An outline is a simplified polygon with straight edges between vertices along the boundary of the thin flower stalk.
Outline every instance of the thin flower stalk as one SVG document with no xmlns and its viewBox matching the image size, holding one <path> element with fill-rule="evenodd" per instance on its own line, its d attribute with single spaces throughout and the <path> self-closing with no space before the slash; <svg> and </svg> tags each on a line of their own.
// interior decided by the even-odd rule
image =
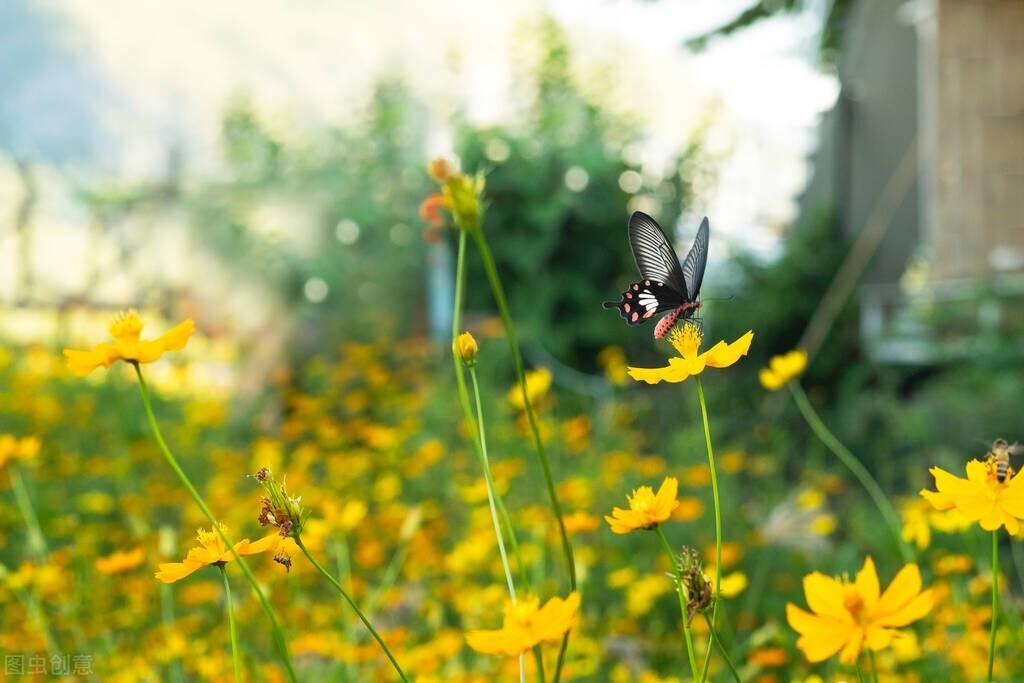
<svg viewBox="0 0 1024 683">
<path fill-rule="evenodd" d="M 991 535 L 992 586 L 991 605 L 991 616 L 987 676 L 988 683 L 992 683 L 995 657 L 999 603 L 998 586 L 999 563 L 998 554 L 998 530 L 992 530 Z"/>
<path fill-rule="evenodd" d="M 853 475 L 863 487 L 869 495 L 885 521 L 897 543 L 904 562 L 908 563 L 915 562 L 914 552 L 902 537 L 900 520 L 895 510 L 876 481 L 860 461 L 838 439 L 817 415 L 806 394 L 798 382 L 791 381 L 787 384 L 804 419 L 822 442 L 842 463 Z"/>
<path fill-rule="evenodd" d="M 173 630 L 174 626 L 174 602 L 173 589 L 170 584 L 160 583 L 161 620 L 165 631 L 169 632 Z M 181 683 L 184 681 L 180 661 L 176 656 L 169 663 L 169 672 L 172 683 Z"/>
<path fill-rule="evenodd" d="M 722 524 L 720 498 L 715 461 L 705 397 L 703 390 L 701 377 L 697 375 L 696 380 L 697 391 L 700 405 L 708 459 L 712 490 L 714 512 L 716 545 L 715 554 L 716 559 L 715 570 L 714 594 L 711 621 L 711 633 L 715 632 L 721 597 L 722 553 Z M 701 683 L 707 679 L 713 649 L 709 644 L 703 665 L 700 679 Z"/>
<path fill-rule="evenodd" d="M 688 608 L 689 596 L 685 594 L 685 588 L 681 580 L 682 569 L 679 565 L 677 558 L 660 525 L 654 528 L 669 558 L 672 569 L 672 576 L 680 607 L 682 627 L 687 654 L 692 680 L 697 681 L 699 677 L 692 638 L 689 626 L 689 612 Z"/>
<path fill-rule="evenodd" d="M 727 665 L 736 683 L 742 683 L 740 676 L 732 661 L 711 621 L 710 617 L 704 611 L 703 616 L 709 630 L 709 634 L 714 644 L 718 649 L 720 654 Z"/>
<path fill-rule="evenodd" d="M 230 550 L 258 599 L 271 624 L 272 636 L 280 658 L 290 681 L 294 683 L 298 682 L 287 648 L 287 644 L 280 628 L 275 612 L 260 587 L 249 565 L 237 551 L 218 523 L 207 505 L 178 462 L 165 441 L 154 414 L 148 389 L 138 362 L 131 362 L 138 380 L 143 402 L 149 425 L 160 450 L 168 464 L 221 538 L 226 546 Z"/>
<path fill-rule="evenodd" d="M 388 593 L 397 582 L 402 569 L 408 556 L 409 544 L 419 527 L 423 512 L 418 508 L 413 508 L 406 517 L 399 535 L 398 543 L 391 561 L 386 568 L 378 585 L 366 601 L 366 612 L 373 617 Z M 343 572 L 339 566 L 338 576 L 339 580 L 347 582 L 347 572 Z"/>
<path fill-rule="evenodd" d="M 480 447 L 481 465 L 484 475 L 492 521 L 510 598 L 513 604 L 517 603 L 516 592 L 508 559 L 497 511 L 496 501 L 501 499 L 500 494 L 496 489 L 490 469 L 487 448 L 482 405 L 475 366 L 467 363 L 472 384 L 476 410 L 476 422 Z M 525 668 L 524 655 L 520 654 L 519 659 L 520 681 L 525 681 Z"/>
<path fill-rule="evenodd" d="M 479 223 L 471 230 L 482 258 L 494 299 L 498 307 L 512 357 L 514 371 L 523 397 L 525 411 L 545 481 L 551 509 L 557 521 L 569 576 L 571 591 L 577 590 L 577 580 L 574 553 L 566 528 L 551 469 L 532 404 L 529 399 L 521 354 L 515 329 L 508 308 L 504 292 L 491 251 Z M 570 632 L 566 632 L 559 653 L 553 678 L 553 683 L 559 683 Z"/>
<path fill-rule="evenodd" d="M 459 397 L 466 421 L 470 425 L 473 445 L 482 463 L 489 492 L 493 489 L 487 455 L 481 439 L 482 425 L 478 428 L 465 378 L 463 363 L 458 347 L 458 341 L 461 327 L 462 301 L 465 289 L 466 231 L 460 230 L 456 267 L 455 292 L 452 322 L 452 353 Z M 499 494 L 494 501 L 503 524 L 508 534 L 509 543 L 516 562 L 522 589 L 528 591 L 530 586 L 525 565 L 522 560 L 517 536 L 502 498 Z M 477 413 L 483 416 L 478 404 Z"/>
<path fill-rule="evenodd" d="M 336 590 L 354 611 L 380 647 L 403 683 L 408 683 L 409 680 L 390 649 L 354 600 L 343 587 L 312 555 L 302 540 L 301 535 L 297 534 L 294 537 L 296 544 L 310 562 L 318 571 Z"/>
<path fill-rule="evenodd" d="M 241 671 L 241 665 L 238 645 L 237 630 L 233 612 L 232 595 L 230 585 L 225 567 L 222 563 L 219 567 L 222 578 L 224 587 L 225 607 L 228 618 L 234 676 L 236 683 L 241 683 L 242 678 Z"/>
<path fill-rule="evenodd" d="M 538 683 L 545 683 L 545 672 L 542 652 L 539 645 L 533 648 L 536 672 Z"/>
<path fill-rule="evenodd" d="M 26 486 L 20 472 L 20 468 L 13 463 L 9 463 L 8 468 L 11 484 L 19 510 L 25 522 L 28 534 L 29 549 L 37 561 L 44 562 L 48 554 L 48 550 L 43 532 Z"/>
<path fill-rule="evenodd" d="M 17 589 L 12 589 L 12 593 L 23 605 L 28 616 L 30 622 L 35 624 L 43 638 L 47 652 L 52 656 L 59 655 L 61 651 L 57 643 L 45 614 L 34 594 L 33 588 L 30 584 L 24 591 Z M 0 564 L 0 580 L 7 575 L 9 570 L 2 564 Z"/>
</svg>

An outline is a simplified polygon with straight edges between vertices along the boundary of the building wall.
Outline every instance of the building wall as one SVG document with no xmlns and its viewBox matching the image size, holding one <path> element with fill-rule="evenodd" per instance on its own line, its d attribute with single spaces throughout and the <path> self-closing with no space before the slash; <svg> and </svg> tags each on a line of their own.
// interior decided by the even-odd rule
<svg viewBox="0 0 1024 683">
<path fill-rule="evenodd" d="M 917 34 L 913 23 L 901 14 L 902 3 L 891 0 L 858 0 L 845 22 L 843 46 L 837 65 L 842 90 L 834 108 L 823 117 L 820 132 L 821 143 L 812 160 L 814 173 L 800 201 L 800 213 L 804 218 L 816 215 L 823 208 L 834 209 L 844 236 L 852 244 L 875 215 L 894 173 L 909 152 L 913 155 L 918 123 L 917 71 L 918 67 Z M 919 184 L 915 178 L 900 194 L 891 212 L 886 212 L 883 238 L 862 281 L 874 284 L 895 284 L 919 246 Z"/>
<path fill-rule="evenodd" d="M 931 207 L 927 238 L 931 278 L 938 281 L 954 278 L 985 278 L 995 270 L 1024 271 L 1024 0 L 937 0 L 935 7 L 934 42 L 935 77 L 927 80 L 921 94 L 923 106 L 932 109 L 934 117 L 927 150 L 933 161 L 927 199 Z"/>
</svg>

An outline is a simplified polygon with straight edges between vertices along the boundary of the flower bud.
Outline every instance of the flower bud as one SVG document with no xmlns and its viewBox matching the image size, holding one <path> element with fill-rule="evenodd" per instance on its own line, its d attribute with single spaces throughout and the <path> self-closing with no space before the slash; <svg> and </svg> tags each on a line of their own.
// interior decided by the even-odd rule
<svg viewBox="0 0 1024 683">
<path fill-rule="evenodd" d="M 468 366 L 475 365 L 478 351 L 478 346 L 474 337 L 467 331 L 458 336 L 455 343 L 455 351 L 460 360 Z"/>
<path fill-rule="evenodd" d="M 451 176 L 453 171 L 452 164 L 447 160 L 443 158 L 437 158 L 428 163 L 428 174 L 436 181 L 443 184 Z"/>
</svg>

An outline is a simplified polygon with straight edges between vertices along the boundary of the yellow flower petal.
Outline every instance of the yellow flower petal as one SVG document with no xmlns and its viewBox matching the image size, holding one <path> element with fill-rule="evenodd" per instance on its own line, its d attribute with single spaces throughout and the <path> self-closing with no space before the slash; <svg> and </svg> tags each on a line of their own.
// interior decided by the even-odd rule
<svg viewBox="0 0 1024 683">
<path fill-rule="evenodd" d="M 475 651 L 485 654 L 514 656 L 527 649 L 522 631 L 517 629 L 502 629 L 498 630 L 477 630 L 466 632 L 466 643 Z"/>
<path fill-rule="evenodd" d="M 720 342 L 710 349 L 706 354 L 706 362 L 709 367 L 720 368 L 728 367 L 735 363 L 743 356 L 747 355 L 753 339 L 754 334 L 752 329 L 730 344 Z"/>
<path fill-rule="evenodd" d="M 1018 473 L 1009 481 L 999 496 L 1000 506 L 1010 514 L 1019 519 L 1024 519 L 1024 476 Z"/>
<path fill-rule="evenodd" d="M 843 587 L 841 583 L 833 578 L 816 571 L 804 577 L 803 585 L 808 606 L 816 613 L 843 621 L 850 621 L 850 616 L 843 603 Z"/>
<path fill-rule="evenodd" d="M 874 651 L 878 651 L 888 647 L 897 633 L 895 630 L 878 627 L 869 627 L 866 632 L 864 644 L 867 648 Z"/>
<path fill-rule="evenodd" d="M 162 582 L 167 583 L 173 583 L 187 577 L 201 568 L 206 564 L 194 561 L 187 559 L 181 563 L 168 563 L 160 564 L 156 573 L 155 577 Z"/>
<path fill-rule="evenodd" d="M 686 367 L 680 364 L 673 364 L 672 361 L 677 359 L 670 359 L 670 365 L 659 368 L 641 368 L 627 367 L 627 372 L 635 381 L 641 381 L 651 384 L 657 384 L 663 381 L 674 383 L 681 382 L 688 378 L 691 374 Z"/>
<path fill-rule="evenodd" d="M 573 591 L 566 599 L 552 598 L 539 610 L 535 618 L 536 632 L 538 639 L 543 642 L 555 642 L 560 641 L 565 633 L 575 625 L 576 617 L 580 604 L 580 594 Z"/>
<path fill-rule="evenodd" d="M 955 503 L 947 494 L 940 492 L 934 492 L 923 488 L 919 493 L 923 497 L 937 510 L 944 511 L 955 508 Z"/>
<path fill-rule="evenodd" d="M 809 662 L 819 662 L 829 658 L 839 651 L 846 643 L 853 628 L 853 624 L 811 614 L 790 603 L 786 607 L 787 619 L 791 627 L 801 635 L 797 642 L 798 648 L 802 651 Z"/>
<path fill-rule="evenodd" d="M 922 586 L 920 570 L 916 564 L 908 564 L 899 571 L 878 601 L 871 614 L 875 618 L 882 619 L 898 613 L 902 609 L 920 593 Z M 893 624 L 885 622 L 887 626 Z"/>
<path fill-rule="evenodd" d="M 864 630 L 860 628 L 853 628 L 850 633 L 846 644 L 843 648 L 840 654 L 840 662 L 847 664 L 854 664 L 860 655 L 862 643 L 864 638 Z"/>
<path fill-rule="evenodd" d="M 872 559 L 869 555 L 865 560 L 862 568 L 858 573 L 855 580 L 856 586 L 868 609 L 873 608 L 879 599 L 880 589 L 878 576 Z"/>
<path fill-rule="evenodd" d="M 674 477 L 666 477 L 655 496 L 654 507 L 657 511 L 657 516 L 665 515 L 661 521 L 668 519 L 668 515 L 677 508 L 679 504 L 677 499 L 678 489 L 678 480 Z"/>
<path fill-rule="evenodd" d="M 784 383 L 780 375 L 767 368 L 762 368 L 759 372 L 759 380 L 763 388 L 772 391 L 779 389 Z"/>
<path fill-rule="evenodd" d="M 249 541 L 249 539 L 245 539 L 234 546 L 239 555 L 252 555 L 276 550 L 282 539 L 279 533 L 274 533 L 254 542 Z M 233 557 L 229 551 L 228 555 Z"/>
<path fill-rule="evenodd" d="M 898 610 L 884 617 L 875 620 L 879 625 L 898 628 L 909 624 L 922 618 L 930 612 L 934 605 L 934 592 L 930 589 L 919 594 Z"/>
<path fill-rule="evenodd" d="M 194 332 L 195 328 L 195 324 L 191 319 L 187 319 L 169 330 L 155 340 L 162 348 L 163 352 L 172 351 L 177 351 L 183 349 Z"/>
<path fill-rule="evenodd" d="M 79 376 L 85 376 L 100 366 L 109 367 L 118 357 L 115 346 L 105 343 L 88 350 L 65 349 L 63 353 L 70 371 Z"/>
</svg>

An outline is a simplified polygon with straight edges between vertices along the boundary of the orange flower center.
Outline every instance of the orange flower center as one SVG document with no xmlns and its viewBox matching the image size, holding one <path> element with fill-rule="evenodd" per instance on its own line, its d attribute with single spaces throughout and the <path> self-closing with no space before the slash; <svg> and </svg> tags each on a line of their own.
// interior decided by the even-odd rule
<svg viewBox="0 0 1024 683">
<path fill-rule="evenodd" d="M 863 624 L 867 621 L 866 605 L 862 596 L 854 585 L 847 585 L 844 592 L 843 601 L 844 607 L 858 624 Z"/>
</svg>

